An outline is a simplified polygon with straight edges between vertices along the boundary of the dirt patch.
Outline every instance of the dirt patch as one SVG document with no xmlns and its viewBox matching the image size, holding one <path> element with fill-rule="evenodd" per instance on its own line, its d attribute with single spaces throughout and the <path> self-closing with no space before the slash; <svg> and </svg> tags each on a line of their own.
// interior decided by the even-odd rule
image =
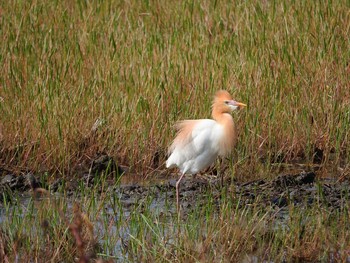
<svg viewBox="0 0 350 263">
<path fill-rule="evenodd" d="M 216 178 L 206 179 L 205 177 L 195 178 L 189 177 L 184 179 L 180 186 L 180 198 L 181 206 L 184 210 L 193 208 L 207 201 L 207 196 L 211 195 L 214 200 L 219 200 L 223 192 L 236 198 L 239 202 L 239 206 L 252 205 L 259 205 L 263 207 L 273 207 L 278 209 L 292 204 L 296 206 L 309 206 L 316 204 L 328 207 L 332 209 L 341 209 L 349 204 L 349 200 L 350 182 L 346 181 L 341 182 L 329 179 L 316 180 L 316 175 L 312 172 L 307 173 L 281 175 L 271 181 L 259 180 L 246 183 L 234 183 L 226 182 L 224 190 L 221 185 L 221 180 Z M 173 179 L 168 181 L 150 186 L 133 185 L 125 186 L 120 186 L 116 191 L 120 194 L 121 200 L 127 204 L 139 204 L 143 199 L 151 194 L 160 200 L 167 198 L 175 202 L 175 186 L 176 180 Z"/>
<path fill-rule="evenodd" d="M 227 179 L 222 186 L 221 179 L 214 176 L 199 176 L 195 177 L 189 176 L 184 178 L 180 185 L 180 200 L 182 209 L 187 211 L 207 201 L 207 196 L 211 195 L 213 201 L 220 200 L 222 194 L 224 193 L 233 197 L 238 201 L 238 205 L 242 207 L 248 205 L 258 205 L 265 207 L 283 208 L 291 204 L 298 206 L 310 206 L 316 204 L 329 207 L 332 209 L 341 209 L 349 204 L 348 198 L 350 189 L 350 184 L 348 180 L 341 181 L 337 181 L 333 179 L 327 179 L 317 180 L 314 172 L 304 172 L 296 174 L 288 174 L 280 175 L 272 180 L 257 180 L 246 183 L 231 182 Z M 3 175 L 0 184 L 0 202 L 5 195 L 11 196 L 14 191 L 20 193 L 41 187 L 46 188 L 53 192 L 57 191 L 61 186 L 69 193 L 73 194 L 77 189 L 78 185 L 82 183 L 87 187 L 98 185 L 102 173 L 110 180 L 112 186 L 126 171 L 117 165 L 112 158 L 106 155 L 102 155 L 90 162 L 89 167 L 81 170 L 77 177 L 68 180 L 59 178 L 52 182 L 40 181 L 39 176 L 34 176 L 33 173 L 24 173 L 16 175 L 3 171 Z M 119 185 L 110 190 L 114 191 L 118 194 L 123 205 L 126 206 L 141 205 L 151 195 L 154 199 L 153 204 L 161 207 L 168 203 L 175 204 L 175 189 L 176 179 L 170 179 L 166 180 L 158 181 L 149 185 L 138 183 L 126 185 Z"/>
</svg>

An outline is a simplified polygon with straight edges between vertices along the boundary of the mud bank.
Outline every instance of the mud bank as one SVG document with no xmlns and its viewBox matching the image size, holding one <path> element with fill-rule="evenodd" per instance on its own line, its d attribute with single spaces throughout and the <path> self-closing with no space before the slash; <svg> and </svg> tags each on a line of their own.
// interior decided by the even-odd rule
<svg viewBox="0 0 350 263">
<path fill-rule="evenodd" d="M 316 204 L 333 209 L 342 209 L 349 204 L 350 184 L 348 180 L 340 181 L 332 179 L 317 179 L 314 172 L 304 172 L 296 174 L 282 174 L 272 180 L 257 180 L 246 183 L 233 182 L 226 180 L 223 184 L 219 178 L 210 176 L 185 177 L 180 186 L 180 198 L 183 211 L 188 211 L 208 201 L 209 195 L 214 202 L 219 201 L 222 195 L 231 196 L 236 200 L 239 207 L 255 205 L 280 209 L 291 205 L 308 207 Z M 121 176 L 129 176 L 124 174 L 124 170 L 115 164 L 107 155 L 93 161 L 89 169 L 82 173 L 79 177 L 71 180 L 58 179 L 50 183 L 41 181 L 39 176 L 36 176 L 32 173 L 24 173 L 19 175 L 7 174 L 0 179 L 0 201 L 6 196 L 11 197 L 14 193 L 21 194 L 27 193 L 41 187 L 53 192 L 63 189 L 69 195 L 75 193 L 80 183 L 87 187 L 99 187 L 101 173 L 108 174 L 107 178 L 110 182 L 108 191 L 113 191 L 119 198 L 123 206 L 128 207 L 135 205 L 142 205 L 149 197 L 153 198 L 153 205 L 166 210 L 165 203 L 171 203 L 171 212 L 175 212 L 175 178 L 155 182 L 147 185 L 143 183 L 123 184 L 117 184 Z"/>
<path fill-rule="evenodd" d="M 202 204 L 208 200 L 208 195 L 210 195 L 212 200 L 219 200 L 223 194 L 234 197 L 237 201 L 240 207 L 251 205 L 258 205 L 262 207 L 270 207 L 278 209 L 292 205 L 309 207 L 307 206 L 318 205 L 334 209 L 342 209 L 349 204 L 349 198 L 350 185 L 349 181 L 344 181 L 340 182 L 333 179 L 328 179 L 316 180 L 316 175 L 312 172 L 307 173 L 281 175 L 273 180 L 258 180 L 246 183 L 233 183 L 226 181 L 222 188 L 220 179 L 193 178 L 189 177 L 183 180 L 180 189 L 180 197 L 182 209 L 189 210 L 197 206 Z M 161 200 L 168 199 L 175 203 L 175 184 L 176 180 L 173 179 L 166 182 L 149 186 L 134 185 L 122 186 L 114 190 L 119 193 L 122 201 L 129 205 L 134 204 L 138 204 L 147 196 L 152 195 Z"/>
</svg>

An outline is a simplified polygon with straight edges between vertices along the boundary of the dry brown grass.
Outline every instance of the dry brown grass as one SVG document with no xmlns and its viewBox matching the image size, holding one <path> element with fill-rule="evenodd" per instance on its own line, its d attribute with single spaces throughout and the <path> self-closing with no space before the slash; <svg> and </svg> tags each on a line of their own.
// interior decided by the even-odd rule
<svg viewBox="0 0 350 263">
<path fill-rule="evenodd" d="M 337 165 L 343 159 L 349 159 L 350 95 L 349 44 L 348 40 L 350 20 L 346 1 L 311 2 L 273 1 L 252 1 L 236 3 L 202 1 L 168 2 L 148 1 L 140 3 L 124 2 L 80 2 L 62 1 L 50 3 L 39 1 L 13 3 L 6 1 L 1 4 L 0 57 L 2 73 L 0 77 L 0 137 L 1 165 L 36 170 L 49 170 L 64 174 L 72 170 L 77 163 L 99 151 L 105 151 L 122 164 L 127 165 L 140 174 L 147 174 L 162 166 L 166 155 L 166 149 L 173 135 L 172 125 L 179 119 L 210 117 L 210 103 L 215 91 L 222 88 L 229 90 L 238 99 L 249 104 L 247 110 L 235 116 L 240 133 L 236 154 L 241 166 L 256 166 L 262 156 L 272 162 L 294 160 L 299 157 L 311 161 L 316 147 L 324 151 L 324 163 L 333 162 Z M 97 119 L 103 120 L 95 135 L 91 139 L 91 129 Z"/>
</svg>

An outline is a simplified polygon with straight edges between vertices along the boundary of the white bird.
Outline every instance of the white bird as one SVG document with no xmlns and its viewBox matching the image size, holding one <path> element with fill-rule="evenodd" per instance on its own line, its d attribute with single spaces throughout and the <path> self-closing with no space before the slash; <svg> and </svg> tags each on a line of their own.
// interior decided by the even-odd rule
<svg viewBox="0 0 350 263">
<path fill-rule="evenodd" d="M 166 168 L 178 167 L 181 173 L 180 179 L 176 182 L 176 192 L 177 208 L 179 212 L 179 185 L 182 179 L 185 174 L 195 174 L 211 166 L 218 156 L 225 156 L 229 154 L 235 145 L 237 135 L 233 119 L 230 113 L 246 105 L 242 103 L 233 100 L 230 94 L 227 91 L 221 90 L 216 93 L 212 106 L 212 115 L 213 119 L 185 120 L 178 122 L 175 126 L 178 131 L 177 135 L 173 142 L 169 148 L 169 157 L 166 162 Z"/>
</svg>

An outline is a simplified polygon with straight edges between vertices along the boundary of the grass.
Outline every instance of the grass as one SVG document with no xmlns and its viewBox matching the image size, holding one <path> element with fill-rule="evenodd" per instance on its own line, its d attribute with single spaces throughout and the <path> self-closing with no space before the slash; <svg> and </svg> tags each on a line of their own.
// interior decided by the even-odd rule
<svg viewBox="0 0 350 263">
<path fill-rule="evenodd" d="M 234 3 L 223 1 L 144 1 L 140 2 L 114 1 L 32 1 L 5 1 L 0 4 L 1 38 L 0 57 L 1 70 L 0 83 L 0 143 L 2 166 L 54 172 L 64 175 L 71 172 L 81 160 L 103 150 L 122 163 L 142 176 L 163 168 L 167 147 L 174 135 L 172 126 L 178 119 L 210 117 L 210 107 L 213 94 L 219 89 L 227 89 L 239 100 L 247 103 L 249 108 L 234 115 L 240 132 L 236 153 L 240 171 L 253 167 L 257 170 L 254 176 L 265 176 L 257 168 L 262 157 L 270 162 L 294 160 L 301 157 L 304 161 L 311 161 L 316 147 L 324 152 L 323 164 L 333 162 L 337 165 L 343 160 L 349 160 L 350 101 L 349 76 L 350 46 L 349 39 L 350 21 L 348 1 L 247 1 Z M 90 131 L 98 119 L 100 124 L 96 132 Z"/>
<path fill-rule="evenodd" d="M 116 193 L 109 188 L 99 194 L 94 188 L 87 189 L 81 185 L 71 198 L 63 189 L 55 196 L 47 197 L 45 190 L 42 198 L 17 199 L 11 206 L 5 199 L 2 215 L 0 242 L 0 258 L 5 262 L 41 261 L 48 258 L 53 262 L 89 262 L 93 259 L 114 262 L 242 262 L 249 262 L 254 259 L 278 262 L 328 262 L 333 260 L 341 262 L 348 260 L 350 246 L 349 211 L 346 207 L 342 210 L 333 211 L 318 205 L 306 209 L 290 205 L 284 213 L 284 218 L 279 218 L 275 209 L 258 207 L 254 205 L 242 207 L 238 205 L 239 200 L 228 195 L 223 195 L 218 199 L 213 199 L 210 194 L 206 195 L 206 205 L 196 206 L 187 214 L 179 218 L 176 213 L 171 213 L 167 203 L 163 209 L 152 208 L 152 202 L 157 201 L 152 195 L 147 196 L 139 203 L 129 207 L 124 206 Z"/>
<path fill-rule="evenodd" d="M 29 171 L 42 174 L 46 181 L 54 174 L 75 179 L 75 168 L 102 151 L 111 156 L 120 164 L 130 167 L 130 172 L 141 177 L 155 177 L 163 170 L 166 150 L 174 135 L 173 124 L 180 119 L 210 117 L 211 98 L 217 89 L 228 89 L 237 100 L 248 104 L 248 108 L 234 115 L 239 131 L 239 139 L 235 152 L 225 163 L 229 168 L 227 172 L 242 181 L 272 176 L 271 170 L 288 168 L 288 163 L 305 163 L 311 166 L 316 152 L 322 153 L 321 165 L 333 175 L 346 175 L 349 168 L 350 130 L 350 24 L 349 1 L 292 1 L 194 1 L 70 1 L 14 0 L 0 2 L 0 170 Z M 238 208 L 237 200 L 228 196 L 219 199 L 219 211 L 209 195 L 207 205 L 197 207 L 181 221 L 172 213 L 168 202 L 164 213 L 152 208 L 152 196 L 127 211 L 116 194 L 108 190 L 107 183 L 101 179 L 100 186 L 87 189 L 80 182 L 74 197 L 67 197 L 64 187 L 59 191 L 59 196 L 22 203 L 18 196 L 4 196 L 3 211 L 5 215 L 1 225 L 0 240 L 0 261 L 8 262 L 50 259 L 54 262 L 96 259 L 132 262 L 227 262 L 260 259 L 291 262 L 346 261 L 349 257 L 349 210 L 330 211 L 317 205 L 307 210 L 289 206 L 288 216 L 282 225 L 276 224 L 274 212 L 254 206 Z"/>
</svg>

